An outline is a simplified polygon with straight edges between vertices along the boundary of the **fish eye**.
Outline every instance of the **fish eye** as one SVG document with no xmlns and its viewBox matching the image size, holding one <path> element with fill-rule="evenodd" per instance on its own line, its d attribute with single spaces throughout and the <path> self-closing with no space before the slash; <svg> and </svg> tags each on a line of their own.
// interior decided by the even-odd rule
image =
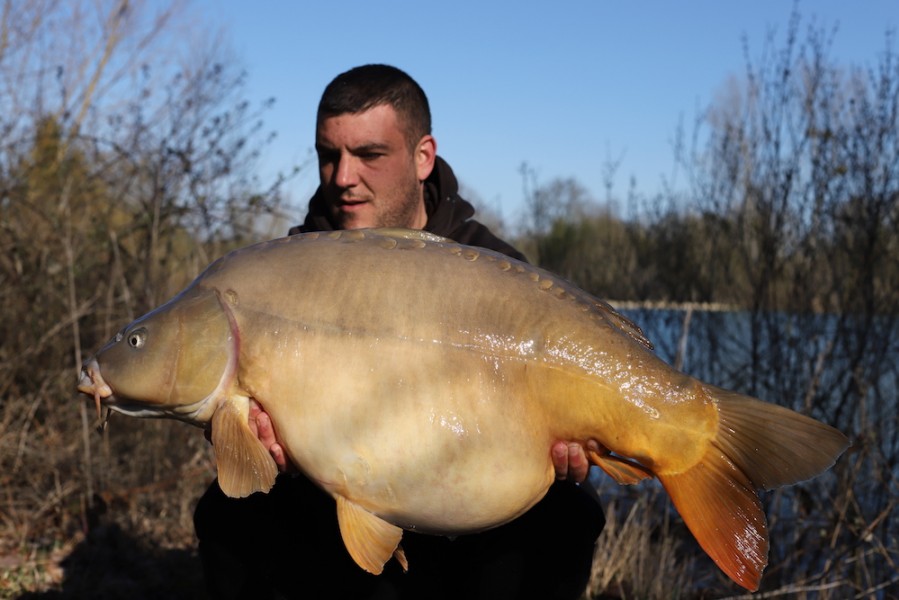
<svg viewBox="0 0 899 600">
<path fill-rule="evenodd" d="M 127 339 L 127 344 L 132 348 L 137 349 L 141 348 L 144 344 L 147 336 L 147 332 L 146 328 L 138 328 L 128 334 Z"/>
</svg>

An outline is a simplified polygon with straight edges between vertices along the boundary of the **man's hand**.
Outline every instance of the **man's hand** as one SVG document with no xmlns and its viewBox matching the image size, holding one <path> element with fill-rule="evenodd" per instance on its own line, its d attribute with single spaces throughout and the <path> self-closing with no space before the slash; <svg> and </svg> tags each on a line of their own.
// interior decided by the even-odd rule
<svg viewBox="0 0 899 600">
<path fill-rule="evenodd" d="M 249 420 L 248 424 L 252 432 L 256 434 L 262 444 L 268 449 L 280 472 L 287 472 L 294 471 L 297 469 L 287 459 L 285 452 L 278 442 L 269 416 L 256 401 L 250 400 Z"/>
<path fill-rule="evenodd" d="M 570 480 L 576 483 L 581 483 L 586 480 L 590 466 L 583 446 L 577 443 L 559 441 L 552 446 L 551 454 L 557 480 Z M 598 451 L 598 445 L 592 440 L 587 443 L 588 448 Z"/>
</svg>

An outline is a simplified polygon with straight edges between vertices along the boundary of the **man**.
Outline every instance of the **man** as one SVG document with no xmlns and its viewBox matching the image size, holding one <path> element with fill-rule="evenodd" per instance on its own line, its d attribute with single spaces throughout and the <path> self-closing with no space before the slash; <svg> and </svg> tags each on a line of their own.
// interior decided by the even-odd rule
<svg viewBox="0 0 899 600">
<path fill-rule="evenodd" d="M 570 481 L 557 481 L 543 500 L 516 521 L 486 532 L 452 539 L 405 532 L 402 543 L 411 568 L 407 574 L 392 560 L 381 576 L 371 576 L 355 565 L 344 549 L 338 530 L 334 500 L 296 472 L 282 474 L 271 492 L 240 500 L 225 498 L 215 482 L 198 503 L 195 520 L 210 596 L 226 598 L 298 597 L 307 598 L 572 598 L 580 598 L 589 577 L 594 543 L 605 521 L 597 501 Z M 523 260 L 521 254 L 472 218 L 475 209 L 458 195 L 458 183 L 448 164 L 437 156 L 427 99 L 420 87 L 404 71 L 384 65 L 366 65 L 339 75 L 325 90 L 318 108 L 316 137 L 320 182 L 303 225 L 292 228 L 289 233 L 374 227 L 403 227 L 421 229 L 467 244 L 489 248 Z M 582 446 L 559 441 L 550 449 L 558 478 L 583 482 L 588 466 Z M 267 415 L 254 405 L 250 423 L 284 472 L 291 469 Z"/>
</svg>

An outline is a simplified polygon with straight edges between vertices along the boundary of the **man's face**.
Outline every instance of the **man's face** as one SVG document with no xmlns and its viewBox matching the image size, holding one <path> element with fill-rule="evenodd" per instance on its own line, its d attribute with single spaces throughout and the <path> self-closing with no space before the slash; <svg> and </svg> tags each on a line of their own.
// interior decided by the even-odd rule
<svg viewBox="0 0 899 600">
<path fill-rule="evenodd" d="M 375 227 L 402 227 L 422 229 L 427 219 L 424 203 L 422 182 L 432 171 L 436 152 L 436 143 L 430 135 L 424 136 L 412 150 L 409 145 L 394 109 L 389 105 L 380 105 L 360 113 L 347 113 L 323 119 L 318 125 L 316 135 L 316 148 L 318 156 L 321 190 L 324 194 L 332 220 L 339 229 L 353 229 Z"/>
</svg>

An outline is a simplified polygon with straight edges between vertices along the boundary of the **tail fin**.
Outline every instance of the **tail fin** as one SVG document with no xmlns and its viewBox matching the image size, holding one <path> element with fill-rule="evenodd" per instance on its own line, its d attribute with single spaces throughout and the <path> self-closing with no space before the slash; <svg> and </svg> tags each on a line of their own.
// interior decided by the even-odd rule
<svg viewBox="0 0 899 600">
<path fill-rule="evenodd" d="M 711 386 L 705 386 L 709 393 L 718 400 L 720 419 L 717 435 L 703 459 L 685 472 L 659 476 L 674 505 L 701 546 L 724 572 L 736 582 L 752 591 L 758 589 L 761 574 L 767 563 L 768 539 L 765 517 L 756 490 L 760 488 L 768 489 L 809 479 L 829 468 L 848 445 L 848 439 L 834 428 L 785 408 Z"/>
</svg>

